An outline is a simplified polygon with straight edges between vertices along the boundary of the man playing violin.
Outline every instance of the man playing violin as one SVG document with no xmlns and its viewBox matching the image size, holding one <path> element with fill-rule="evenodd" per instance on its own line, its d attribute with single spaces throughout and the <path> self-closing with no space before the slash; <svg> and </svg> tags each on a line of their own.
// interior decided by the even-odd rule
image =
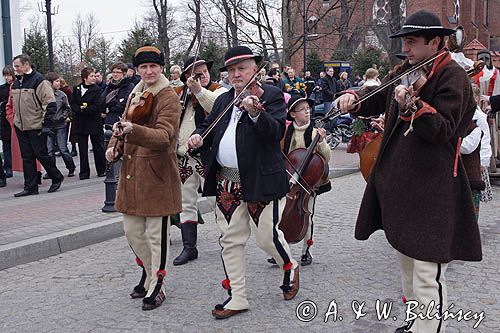
<svg viewBox="0 0 500 333">
<path fill-rule="evenodd" d="M 221 285 L 227 289 L 230 296 L 223 304 L 218 304 L 212 312 L 215 318 L 224 319 L 245 311 L 249 308 L 245 287 L 245 245 L 252 231 L 256 234 L 257 245 L 274 258 L 282 270 L 281 286 L 285 300 L 294 298 L 299 288 L 299 274 L 297 262 L 291 256 L 289 247 L 277 226 L 285 203 L 284 197 L 289 189 L 286 171 L 280 149 L 280 142 L 285 132 L 286 108 L 282 92 L 276 87 L 265 84 L 258 84 L 254 82 L 258 68 L 256 64 L 263 59 L 244 46 L 238 46 L 228 50 L 225 55 L 225 66 L 220 69 L 229 73 L 229 80 L 234 88 L 218 97 L 210 114 L 189 139 L 188 146 L 193 149 L 208 150 L 207 171 L 203 192 L 204 196 L 216 196 L 216 209 L 217 223 L 221 232 L 220 244 L 222 248 L 222 258 L 226 278 Z M 205 131 L 244 88 L 250 82 L 254 83 L 245 98 L 234 104 L 209 133 Z"/>
<path fill-rule="evenodd" d="M 198 212 L 197 208 L 198 188 L 202 187 L 206 170 L 204 162 L 207 153 L 186 154 L 186 143 L 192 133 L 211 111 L 216 98 L 228 90 L 211 80 L 209 71 L 214 61 L 206 61 L 194 55 L 186 61 L 180 78 L 186 85 L 176 88 L 176 92 L 180 95 L 181 102 L 186 101 L 182 111 L 178 146 L 177 151 L 179 172 L 182 184 L 182 211 L 180 215 L 180 225 L 183 244 L 183 250 L 173 261 L 173 265 L 182 265 L 198 257 L 198 252 L 196 247 L 197 239 Z"/>
<path fill-rule="evenodd" d="M 135 51 L 133 62 L 142 79 L 130 94 L 122 121 L 113 125 L 114 136 L 110 142 L 106 154 L 107 161 L 112 161 L 118 159 L 115 143 L 120 137 L 123 141 L 123 161 L 121 167 L 115 206 L 117 210 L 123 213 L 123 223 L 126 237 L 139 265 L 143 270 L 142 278 L 130 295 L 133 298 L 143 298 L 142 310 L 151 310 L 161 305 L 165 298 L 163 283 L 166 275 L 166 261 L 168 257 L 170 225 L 164 216 L 174 215 L 181 212 L 181 183 L 177 168 L 176 150 L 181 109 L 178 97 L 163 74 L 164 56 L 156 47 L 144 46 Z M 145 121 L 138 121 L 141 117 Z"/>
<path fill-rule="evenodd" d="M 445 322 L 440 315 L 447 309 L 447 291 L 445 273 L 449 262 L 453 260 L 480 261 L 482 257 L 479 229 L 475 218 L 470 185 L 460 155 L 460 144 L 472 119 L 476 106 L 467 74 L 451 57 L 444 48 L 444 37 L 451 34 L 454 30 L 444 28 L 436 14 L 421 10 L 408 17 L 401 30 L 389 37 L 401 37 L 403 51 L 408 59 L 394 75 L 399 74 L 422 61 L 438 55 L 431 64 L 425 82 L 418 90 L 403 85 L 391 86 L 378 92 L 370 99 L 357 104 L 357 100 L 375 88 L 368 88 L 357 93 L 350 91 L 338 98 L 335 102 L 342 112 L 350 112 L 357 115 L 370 116 L 386 112 L 384 135 L 378 158 L 368 181 L 360 208 L 354 236 L 360 240 L 365 240 L 378 229 L 384 230 L 387 240 L 397 251 L 401 267 L 404 301 L 416 301 L 426 308 L 417 310 L 425 314 L 428 309 L 434 319 L 417 319 L 400 328 L 395 332 L 442 332 L 445 328 Z"/>
</svg>

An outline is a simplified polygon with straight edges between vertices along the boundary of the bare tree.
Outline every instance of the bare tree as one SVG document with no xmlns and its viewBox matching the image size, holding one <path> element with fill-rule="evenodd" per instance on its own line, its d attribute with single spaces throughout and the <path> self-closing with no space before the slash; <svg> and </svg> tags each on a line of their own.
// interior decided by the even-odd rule
<svg viewBox="0 0 500 333">
<path fill-rule="evenodd" d="M 201 16 L 201 0 L 193 0 L 193 3 L 188 5 L 189 10 L 193 13 L 195 17 L 195 21 L 194 34 L 188 47 L 185 53 L 185 57 L 188 57 L 194 47 L 196 41 L 201 42 L 202 35 L 201 30 L 202 23 Z"/>
<path fill-rule="evenodd" d="M 79 53 L 80 61 L 87 60 L 91 57 L 93 52 L 92 48 L 93 44 L 99 36 L 98 20 L 95 15 L 95 14 L 91 12 L 84 18 L 78 13 L 73 23 L 73 33 L 75 38 Z"/>
<path fill-rule="evenodd" d="M 313 0 L 303 0 L 297 2 L 289 0 L 282 0 L 282 6 L 283 52 L 283 60 L 286 64 L 291 62 L 291 57 L 303 47 L 304 34 L 304 30 L 307 35 L 307 41 L 312 41 L 319 40 L 327 36 L 346 34 L 350 32 L 346 26 L 350 21 L 353 11 L 360 0 L 331 0 L 327 8 Z M 346 16 L 338 22 L 334 21 L 335 13 L 338 9 L 342 9 L 342 1 L 349 3 L 355 3 L 352 7 L 350 14 Z M 312 24 L 305 29 L 302 22 L 299 24 L 298 20 L 307 21 L 312 15 L 316 18 Z M 309 31 L 318 30 L 313 36 L 309 35 Z M 317 29 L 320 24 L 322 29 Z M 300 15 L 296 16 L 297 11 Z M 325 21 L 329 22 L 326 25 Z"/>
<path fill-rule="evenodd" d="M 153 0 L 153 5 L 156 15 L 156 19 L 158 31 L 158 40 L 161 51 L 165 54 L 165 60 L 166 64 L 170 64 L 170 46 L 171 38 L 168 33 L 174 21 L 174 15 L 175 11 L 169 5 L 167 0 Z"/>
<path fill-rule="evenodd" d="M 72 85 L 75 74 L 74 70 L 79 57 L 76 52 L 75 45 L 71 39 L 72 38 L 62 38 L 57 45 L 55 54 L 57 55 L 56 60 L 56 70 L 64 77 L 68 84 Z"/>
</svg>

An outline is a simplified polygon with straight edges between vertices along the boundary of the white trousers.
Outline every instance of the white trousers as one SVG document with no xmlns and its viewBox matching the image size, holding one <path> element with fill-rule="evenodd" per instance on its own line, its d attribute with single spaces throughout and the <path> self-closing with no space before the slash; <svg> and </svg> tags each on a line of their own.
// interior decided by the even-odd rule
<svg viewBox="0 0 500 333">
<path fill-rule="evenodd" d="M 404 255 L 398 252 L 402 276 L 403 295 L 409 301 L 414 301 L 418 302 L 418 306 L 411 310 L 412 313 L 422 313 L 425 315 L 432 301 L 434 306 L 430 313 L 432 317 L 433 313 L 437 315 L 447 310 L 447 290 L 445 274 L 448 264 L 428 262 L 417 260 Z M 435 318 L 431 320 L 416 319 L 410 329 L 414 333 L 426 333 L 445 332 L 445 321 Z M 407 304 L 407 310 L 414 305 Z M 424 305 L 424 310 L 417 307 L 421 305 Z"/>
<path fill-rule="evenodd" d="M 279 222 L 285 202 L 284 198 L 272 201 L 266 205 L 245 203 L 235 196 L 237 191 L 229 191 L 217 194 L 216 218 L 221 234 L 219 241 L 222 249 L 222 259 L 225 272 L 230 284 L 231 297 L 228 303 L 224 304 L 224 308 L 235 310 L 249 309 L 245 285 L 245 245 L 253 230 L 256 238 L 257 245 L 276 260 L 282 271 L 282 283 L 285 284 L 285 270 L 290 271 L 290 268 L 297 268 L 297 262 L 292 258 L 289 247 L 284 238 L 282 231 L 278 229 Z M 220 188 L 233 189 L 239 184 L 224 180 Z M 292 274 L 290 281 L 294 280 Z"/>
<path fill-rule="evenodd" d="M 180 223 L 198 223 L 198 214 L 197 201 L 199 196 L 198 193 L 198 189 L 203 186 L 204 183 L 205 169 L 199 157 L 195 158 L 189 155 L 178 156 L 178 167 L 181 178 L 182 206 L 182 211 L 180 214 Z M 214 207 L 215 201 L 213 197 L 209 197 L 207 200 L 213 208 Z"/>
<path fill-rule="evenodd" d="M 151 297 L 158 283 L 158 272 L 164 270 L 168 258 L 170 233 L 170 220 L 163 222 L 161 217 L 145 217 L 123 214 L 123 222 L 125 235 L 129 244 L 137 258 L 142 262 L 147 275 L 144 286 L 148 291 L 146 297 Z M 165 288 L 161 284 L 161 289 Z"/>
</svg>

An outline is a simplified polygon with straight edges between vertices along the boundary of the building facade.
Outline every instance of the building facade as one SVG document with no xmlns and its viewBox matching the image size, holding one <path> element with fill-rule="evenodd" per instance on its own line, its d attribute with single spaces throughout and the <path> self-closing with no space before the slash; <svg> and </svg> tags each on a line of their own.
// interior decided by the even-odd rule
<svg viewBox="0 0 500 333">
<path fill-rule="evenodd" d="M 294 4 L 297 10 L 291 11 L 296 14 L 294 18 L 296 27 L 295 34 L 299 33 L 303 34 L 304 27 L 303 20 L 305 11 L 307 19 L 307 28 L 306 53 L 315 50 L 323 61 L 331 60 L 339 49 L 339 44 L 347 45 L 347 54 L 373 47 L 388 52 L 390 41 L 388 35 L 395 29 L 391 30 L 391 0 L 375 0 L 347 1 L 351 14 L 348 16 L 338 0 L 296 0 Z M 399 8 L 399 16 L 402 24 L 406 17 L 419 10 L 426 9 L 436 13 L 445 27 L 453 28 L 462 25 L 468 37 L 468 42 L 476 40 L 489 49 L 500 52 L 500 23 L 494 19 L 500 16 L 500 0 L 395 0 L 400 2 L 392 5 Z M 302 45 L 302 49 L 294 53 L 291 58 L 291 65 L 299 71 L 303 69 L 304 63 L 304 50 Z M 347 17 L 349 23 L 345 24 Z M 302 2 L 306 1 L 306 7 Z"/>
</svg>

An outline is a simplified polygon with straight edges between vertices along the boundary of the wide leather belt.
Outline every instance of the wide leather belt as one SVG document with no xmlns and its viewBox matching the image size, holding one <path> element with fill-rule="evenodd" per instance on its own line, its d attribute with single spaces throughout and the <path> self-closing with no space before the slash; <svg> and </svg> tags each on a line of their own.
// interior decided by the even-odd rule
<svg viewBox="0 0 500 333">
<path fill-rule="evenodd" d="M 237 168 L 233 168 L 225 167 L 222 166 L 218 171 L 219 176 L 220 176 L 226 179 L 227 180 L 240 183 L 240 178 L 239 171 Z"/>
</svg>

